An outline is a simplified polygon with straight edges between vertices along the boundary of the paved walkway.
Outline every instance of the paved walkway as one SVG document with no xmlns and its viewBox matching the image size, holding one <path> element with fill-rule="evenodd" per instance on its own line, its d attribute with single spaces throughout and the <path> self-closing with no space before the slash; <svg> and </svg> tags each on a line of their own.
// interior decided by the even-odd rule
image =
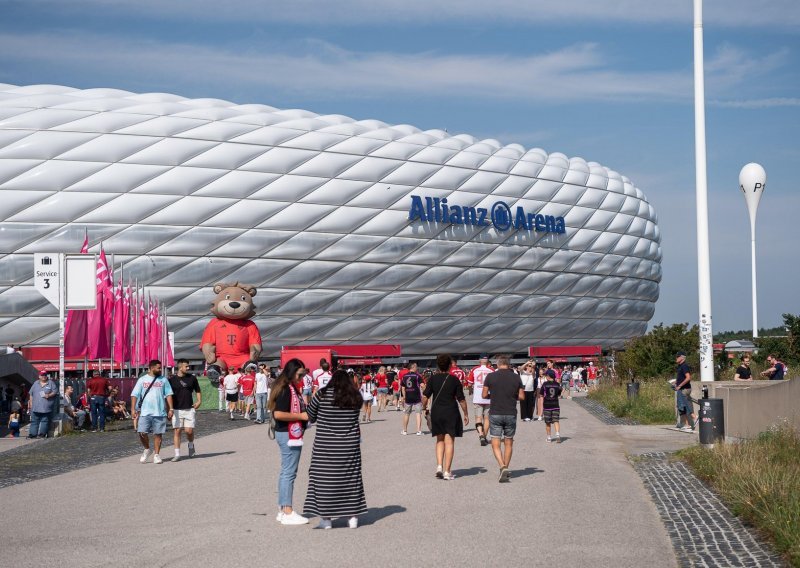
<svg viewBox="0 0 800 568">
<path fill-rule="evenodd" d="M 489 448 L 480 447 L 472 430 L 457 442 L 454 469 L 459 479 L 450 483 L 434 479 L 433 444 L 429 436 L 400 436 L 400 413 L 375 414 L 377 421 L 363 427 L 365 480 L 369 510 L 357 532 L 336 526 L 333 531 L 313 530 L 315 522 L 305 527 L 284 527 L 275 522 L 278 455 L 274 441 L 268 440 L 266 427 L 254 425 L 202 437 L 198 442 L 199 455 L 194 459 L 160 465 L 138 463 L 138 454 L 54 476 L 0 489 L 4 509 L 15 511 L 17 531 L 8 527 L 0 533 L 0 550 L 13 550 L 17 568 L 58 563 L 62 566 L 215 566 L 255 561 L 273 564 L 279 556 L 314 566 L 436 566 L 522 564 L 607 567 L 671 567 L 677 565 L 669 537 L 640 478 L 627 461 L 620 437 L 572 401 L 563 401 L 563 444 L 546 444 L 543 422 L 519 423 L 511 484 L 498 484 L 496 467 Z M 302 509 L 311 447 L 309 438 L 301 463 L 295 494 L 295 506 Z"/>
</svg>

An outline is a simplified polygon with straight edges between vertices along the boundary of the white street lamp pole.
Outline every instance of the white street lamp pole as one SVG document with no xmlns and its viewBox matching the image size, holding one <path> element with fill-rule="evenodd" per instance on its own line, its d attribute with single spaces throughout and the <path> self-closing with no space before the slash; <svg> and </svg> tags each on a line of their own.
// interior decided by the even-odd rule
<svg viewBox="0 0 800 568">
<path fill-rule="evenodd" d="M 702 0 L 694 0 L 694 84 L 695 106 L 696 194 L 697 226 L 699 322 L 700 336 L 700 377 L 702 382 L 712 382 L 714 378 L 710 270 L 707 191 L 706 152 L 704 97 L 704 69 L 702 11 Z"/>
<path fill-rule="evenodd" d="M 758 338 L 757 309 L 756 276 L 756 255 L 755 232 L 755 225 L 757 209 L 766 184 L 766 173 L 763 167 L 756 163 L 748 163 L 740 170 L 739 179 L 740 188 L 744 195 L 750 219 L 751 239 L 752 285 L 753 338 Z"/>
</svg>

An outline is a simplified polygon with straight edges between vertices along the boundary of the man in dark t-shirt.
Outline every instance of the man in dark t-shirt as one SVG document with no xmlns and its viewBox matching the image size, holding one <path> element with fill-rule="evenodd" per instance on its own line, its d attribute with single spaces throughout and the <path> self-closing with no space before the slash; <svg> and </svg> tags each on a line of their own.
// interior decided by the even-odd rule
<svg viewBox="0 0 800 568">
<path fill-rule="evenodd" d="M 767 358 L 767 364 L 771 366 L 760 374 L 769 378 L 769 380 L 783 380 L 785 375 L 786 366 L 778 360 L 774 355 L 770 354 Z"/>
<path fill-rule="evenodd" d="M 172 461 L 176 462 L 180 460 L 181 431 L 185 432 L 188 445 L 188 455 L 191 459 L 195 454 L 194 433 L 196 421 L 196 409 L 200 407 L 202 400 L 201 390 L 195 375 L 189 373 L 189 362 L 185 359 L 179 359 L 176 363 L 177 373 L 168 378 L 173 392 L 173 416 L 172 420 L 174 444 L 174 456 Z M 192 399 L 194 392 L 196 396 L 196 401 Z"/>
<path fill-rule="evenodd" d="M 694 426 L 696 422 L 696 418 L 690 398 L 691 390 L 691 375 L 690 368 L 686 362 L 686 354 L 680 351 L 676 356 L 676 376 L 674 388 L 677 393 L 676 401 L 679 418 L 678 426 L 684 431 L 694 431 Z M 691 422 L 688 421 L 691 416 Z"/>
<path fill-rule="evenodd" d="M 490 400 L 489 421 L 492 450 L 500 468 L 500 475 L 499 479 L 500 483 L 509 481 L 509 466 L 513 448 L 513 440 L 516 430 L 516 413 L 517 401 L 524 400 L 524 389 L 520 376 L 511 370 L 509 357 L 501 354 L 497 359 L 498 370 L 488 374 L 483 382 L 482 397 Z M 503 448 L 501 448 L 501 437 L 503 437 Z"/>
<path fill-rule="evenodd" d="M 402 435 L 407 435 L 407 431 L 409 419 L 412 412 L 416 412 L 416 420 L 417 430 L 416 435 L 421 436 L 422 412 L 422 391 L 421 386 L 422 378 L 419 374 L 417 368 L 417 364 L 413 362 L 409 364 L 408 371 L 401 377 L 401 393 L 404 399 L 405 405 L 404 410 Z"/>
<path fill-rule="evenodd" d="M 750 367 L 750 355 L 744 355 L 741 360 L 741 364 L 736 370 L 734 377 L 734 381 L 752 381 L 752 373 Z"/>
</svg>

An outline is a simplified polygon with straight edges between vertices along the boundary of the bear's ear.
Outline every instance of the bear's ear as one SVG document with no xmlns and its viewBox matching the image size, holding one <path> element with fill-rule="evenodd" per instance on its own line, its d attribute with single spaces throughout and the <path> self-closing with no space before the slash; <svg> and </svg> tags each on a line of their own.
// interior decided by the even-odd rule
<svg viewBox="0 0 800 568">
<path fill-rule="evenodd" d="M 218 294 L 227 287 L 225 283 L 219 283 L 215 284 L 213 288 L 213 293 Z"/>
<path fill-rule="evenodd" d="M 257 294 L 257 290 L 255 286 L 249 285 L 242 285 L 242 289 L 246 292 L 252 297 L 253 297 Z"/>
</svg>

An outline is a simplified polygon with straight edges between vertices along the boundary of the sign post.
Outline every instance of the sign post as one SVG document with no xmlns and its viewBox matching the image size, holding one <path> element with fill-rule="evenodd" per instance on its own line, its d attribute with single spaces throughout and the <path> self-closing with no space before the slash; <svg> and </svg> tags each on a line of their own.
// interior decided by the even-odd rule
<svg viewBox="0 0 800 568">
<path fill-rule="evenodd" d="M 62 435 L 63 400 L 65 387 L 65 314 L 67 309 L 96 309 L 96 281 L 95 276 L 96 256 L 84 254 L 73 255 L 61 253 L 34 253 L 34 287 L 52 304 L 59 309 L 59 366 L 58 370 L 59 384 L 59 418 L 56 422 L 56 435 Z"/>
</svg>

